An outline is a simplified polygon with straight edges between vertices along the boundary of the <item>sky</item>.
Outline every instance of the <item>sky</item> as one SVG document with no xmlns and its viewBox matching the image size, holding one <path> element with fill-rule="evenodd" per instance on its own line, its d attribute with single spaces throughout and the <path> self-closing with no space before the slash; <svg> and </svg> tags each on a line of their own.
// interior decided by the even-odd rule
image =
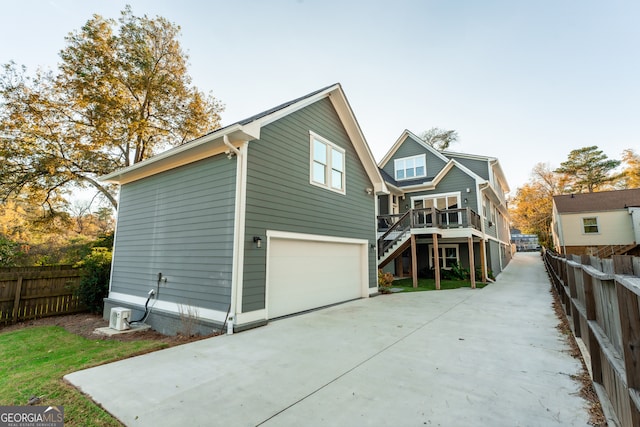
<svg viewBox="0 0 640 427">
<path fill-rule="evenodd" d="M 224 1 L 166 0 L 0 0 L 0 65 L 13 60 L 31 72 L 38 68 L 55 69 L 68 32 L 79 30 L 93 14 L 115 19 L 128 3 L 136 16 L 161 16 L 181 27 L 180 43 L 189 56 L 189 71 L 195 85 L 203 92 L 210 92 L 226 106 L 221 118 L 224 126 L 334 83 L 341 83 L 376 161 L 380 161 L 406 128 L 417 135 L 433 127 L 457 130 L 460 140 L 449 148 L 453 151 L 498 157 L 512 191 L 529 181 L 532 168 L 541 162 L 557 168 L 573 149 L 596 145 L 611 158 L 620 160 L 623 149 L 640 149 L 640 1 L 624 0 L 482 0 L 228 0 Z"/>
</svg>

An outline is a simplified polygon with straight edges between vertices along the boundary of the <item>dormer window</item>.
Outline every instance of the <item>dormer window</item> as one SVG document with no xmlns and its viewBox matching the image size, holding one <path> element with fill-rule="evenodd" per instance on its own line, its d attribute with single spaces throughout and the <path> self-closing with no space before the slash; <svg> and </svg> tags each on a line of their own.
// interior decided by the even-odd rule
<svg viewBox="0 0 640 427">
<path fill-rule="evenodd" d="M 426 177 L 426 155 L 422 155 L 412 156 L 394 160 L 395 180 L 405 180 Z"/>
</svg>

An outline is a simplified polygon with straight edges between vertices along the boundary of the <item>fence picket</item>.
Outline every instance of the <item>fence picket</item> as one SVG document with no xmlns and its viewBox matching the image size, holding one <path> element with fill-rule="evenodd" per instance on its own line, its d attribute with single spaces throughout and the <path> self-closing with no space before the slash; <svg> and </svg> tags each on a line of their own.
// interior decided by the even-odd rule
<svg viewBox="0 0 640 427">
<path fill-rule="evenodd" d="M 0 325 L 18 322 L 24 320 L 85 311 L 86 307 L 81 304 L 75 293 L 80 284 L 82 272 L 69 266 L 49 266 L 43 267 L 0 268 Z"/>
<path fill-rule="evenodd" d="M 637 274 L 640 258 L 628 256 L 616 256 L 612 259 L 601 260 L 593 257 L 578 259 L 574 256 L 569 260 L 546 249 L 543 254 L 546 268 L 557 291 L 565 291 L 559 296 L 564 299 L 565 315 L 571 315 L 576 326 L 576 335 L 582 336 L 591 357 L 593 379 L 604 391 L 604 398 L 608 399 L 619 422 L 623 427 L 640 426 L 640 278 Z M 585 310 L 575 310 L 574 307 L 582 307 L 584 303 Z"/>
</svg>

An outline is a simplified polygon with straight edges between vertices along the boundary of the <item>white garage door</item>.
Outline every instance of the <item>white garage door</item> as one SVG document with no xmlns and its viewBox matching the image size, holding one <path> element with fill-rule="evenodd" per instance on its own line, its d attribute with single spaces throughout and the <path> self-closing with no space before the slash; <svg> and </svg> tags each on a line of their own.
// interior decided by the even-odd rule
<svg viewBox="0 0 640 427">
<path fill-rule="evenodd" d="M 362 280 L 366 280 L 367 270 L 363 264 L 366 260 L 366 243 L 349 243 L 277 238 L 271 238 L 269 242 L 267 266 L 268 270 L 267 299 L 268 318 L 273 318 L 362 297 L 364 288 L 369 286 Z"/>
</svg>

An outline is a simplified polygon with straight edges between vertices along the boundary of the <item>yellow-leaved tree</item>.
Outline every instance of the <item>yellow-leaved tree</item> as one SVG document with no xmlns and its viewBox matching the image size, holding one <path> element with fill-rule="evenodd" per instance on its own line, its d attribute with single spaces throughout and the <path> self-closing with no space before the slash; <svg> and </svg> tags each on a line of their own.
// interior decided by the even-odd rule
<svg viewBox="0 0 640 427">
<path fill-rule="evenodd" d="M 72 189 L 94 187 L 116 208 L 115 188 L 96 180 L 99 176 L 141 161 L 168 147 L 182 144 L 219 127 L 222 106 L 213 96 L 203 93 L 194 86 L 187 71 L 187 58 L 178 41 L 180 27 L 161 17 L 134 16 L 130 7 L 126 7 L 117 21 L 95 15 L 79 30 L 68 34 L 66 47 L 60 52 L 61 61 L 56 71 L 40 71 L 28 76 L 25 68 L 12 63 L 4 65 L 0 79 L 0 201 L 23 196 L 40 205 L 52 216 L 69 204 L 69 194 Z"/>
</svg>

